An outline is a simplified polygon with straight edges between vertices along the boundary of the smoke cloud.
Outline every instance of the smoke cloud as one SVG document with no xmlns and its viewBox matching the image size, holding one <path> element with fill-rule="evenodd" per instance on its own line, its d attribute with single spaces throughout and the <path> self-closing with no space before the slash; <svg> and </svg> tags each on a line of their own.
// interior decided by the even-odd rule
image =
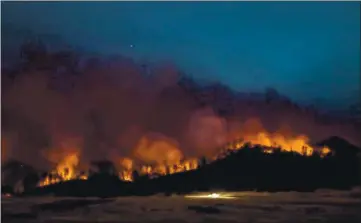
<svg viewBox="0 0 361 223">
<path fill-rule="evenodd" d="M 60 161 L 66 154 L 75 153 L 80 155 L 80 163 L 86 164 L 95 159 L 115 159 L 120 160 L 128 157 L 142 163 L 173 164 L 186 157 L 212 156 L 226 143 L 238 137 L 256 134 L 260 132 L 276 132 L 285 136 L 293 136 L 297 134 L 307 135 L 313 141 L 320 140 L 332 135 L 339 135 L 357 144 L 357 132 L 354 126 L 346 123 L 326 124 L 320 122 L 313 113 L 276 101 L 272 103 L 241 97 L 232 100 L 234 111 L 233 115 L 221 116 L 215 111 L 213 104 L 200 105 L 195 93 L 179 85 L 178 81 L 181 77 L 176 67 L 170 64 L 161 65 L 147 71 L 130 60 L 120 58 L 105 62 L 86 64 L 78 75 L 42 71 L 22 72 L 14 80 L 2 75 L 3 82 L 10 83 L 3 87 L 2 96 L 2 162 L 9 159 L 17 159 L 41 168 L 49 167 Z"/>
</svg>

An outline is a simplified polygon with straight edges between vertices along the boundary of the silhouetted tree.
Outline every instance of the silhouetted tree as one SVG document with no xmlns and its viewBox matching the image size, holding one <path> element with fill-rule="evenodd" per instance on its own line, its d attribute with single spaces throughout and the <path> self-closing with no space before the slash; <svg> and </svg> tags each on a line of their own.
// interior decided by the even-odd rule
<svg viewBox="0 0 361 223">
<path fill-rule="evenodd" d="M 207 160 L 206 157 L 203 156 L 200 160 L 200 166 L 205 166 L 207 164 Z"/>
<path fill-rule="evenodd" d="M 138 180 L 140 176 L 137 170 L 134 170 L 132 174 L 133 178 L 134 181 Z"/>
<path fill-rule="evenodd" d="M 38 174 L 36 173 L 28 173 L 30 174 L 26 175 L 23 181 L 23 185 L 24 191 L 30 191 L 34 189 L 37 185 L 40 179 L 39 178 Z"/>
<path fill-rule="evenodd" d="M 114 165 L 111 161 L 105 160 L 103 161 L 95 161 L 91 162 L 91 165 L 95 167 L 96 167 L 97 170 L 99 174 L 108 175 L 117 175 L 117 173 L 116 169 Z"/>
<path fill-rule="evenodd" d="M 43 172 L 41 173 L 40 174 L 40 178 L 43 179 L 47 177 L 48 176 L 48 172 Z"/>
<path fill-rule="evenodd" d="M 277 155 L 282 153 L 282 151 L 280 147 L 276 147 L 278 148 L 273 149 L 273 153 Z"/>
</svg>

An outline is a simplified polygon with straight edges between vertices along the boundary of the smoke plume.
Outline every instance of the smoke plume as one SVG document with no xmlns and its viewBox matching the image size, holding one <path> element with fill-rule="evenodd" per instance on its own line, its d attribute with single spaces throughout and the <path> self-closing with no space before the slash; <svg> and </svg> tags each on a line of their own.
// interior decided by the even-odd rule
<svg viewBox="0 0 361 223">
<path fill-rule="evenodd" d="M 3 82 L 7 83 L 2 92 L 2 162 L 9 159 L 17 159 L 40 168 L 46 168 L 59 162 L 65 156 L 73 153 L 80 156 L 79 162 L 85 165 L 95 159 L 114 159 L 127 166 L 133 166 L 133 163 L 126 162 L 128 157 L 138 162 L 153 164 L 171 164 L 188 157 L 213 156 L 221 146 L 238 137 L 249 138 L 261 132 L 266 134 L 277 133 L 287 137 L 292 137 L 301 134 L 308 136 L 312 142 L 333 135 L 339 135 L 356 144 L 357 132 L 352 125 L 342 123 L 325 124 L 320 122 L 312 112 L 306 112 L 276 100 L 271 103 L 244 98 L 238 98 L 230 100 L 235 112 L 231 115 L 220 116 L 213 104 L 201 105 L 195 93 L 179 85 L 178 81 L 181 77 L 176 67 L 169 64 L 157 66 L 147 71 L 132 61 L 121 58 L 116 60 L 88 63 L 76 75 L 65 72 L 54 72 L 37 70 L 27 71 L 19 71 L 15 78 L 10 79 L 2 74 Z"/>
</svg>

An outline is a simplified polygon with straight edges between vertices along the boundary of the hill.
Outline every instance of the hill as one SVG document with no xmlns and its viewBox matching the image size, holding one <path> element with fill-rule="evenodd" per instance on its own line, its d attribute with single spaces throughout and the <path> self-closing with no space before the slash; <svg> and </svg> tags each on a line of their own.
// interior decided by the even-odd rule
<svg viewBox="0 0 361 223">
<path fill-rule="evenodd" d="M 151 179 L 146 176 L 137 177 L 134 182 L 123 182 L 116 176 L 105 174 L 95 174 L 87 180 L 74 180 L 39 188 L 25 193 L 35 195 L 53 194 L 60 196 L 97 196 L 102 197 L 125 196 L 132 196 L 136 195 L 140 196 L 149 195 L 160 193 L 168 194 L 177 193 L 187 193 L 195 191 L 224 190 L 240 191 L 245 190 L 272 191 L 312 191 L 321 188 L 344 189 L 348 189 L 358 184 L 358 179 L 359 173 L 357 160 L 350 157 L 329 156 L 322 158 L 316 155 L 310 156 L 303 156 L 297 153 L 276 151 L 273 153 L 264 153 L 262 147 L 250 148 L 246 147 L 237 151 L 222 159 L 204 165 L 195 170 L 162 176 L 157 178 Z"/>
<path fill-rule="evenodd" d="M 354 145 L 350 143 L 344 139 L 336 136 L 332 136 L 332 137 L 325 139 L 315 145 L 320 146 L 326 146 L 330 148 L 339 156 L 354 156 L 359 153 L 361 152 L 361 149 Z"/>
</svg>

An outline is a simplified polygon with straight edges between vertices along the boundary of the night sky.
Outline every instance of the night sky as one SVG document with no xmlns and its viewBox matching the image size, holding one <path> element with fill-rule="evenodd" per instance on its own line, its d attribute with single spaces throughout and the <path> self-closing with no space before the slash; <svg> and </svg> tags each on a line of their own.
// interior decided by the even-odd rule
<svg viewBox="0 0 361 223">
<path fill-rule="evenodd" d="M 201 78 L 220 81 L 237 90 L 244 91 L 261 91 L 267 87 L 272 87 L 299 102 L 312 103 L 329 107 L 345 107 L 358 100 L 360 65 L 360 2 L 220 2 L 106 2 L 28 3 L 23 2 L 11 3 L 2 3 L 2 23 L 20 29 L 24 28 L 36 33 L 46 33 L 59 35 L 70 44 L 81 47 L 89 51 L 107 54 L 123 54 L 145 63 L 171 61 L 185 72 Z M 7 33 L 7 38 L 3 38 L 3 44 L 13 45 L 16 38 L 11 38 L 11 33 Z"/>
</svg>

